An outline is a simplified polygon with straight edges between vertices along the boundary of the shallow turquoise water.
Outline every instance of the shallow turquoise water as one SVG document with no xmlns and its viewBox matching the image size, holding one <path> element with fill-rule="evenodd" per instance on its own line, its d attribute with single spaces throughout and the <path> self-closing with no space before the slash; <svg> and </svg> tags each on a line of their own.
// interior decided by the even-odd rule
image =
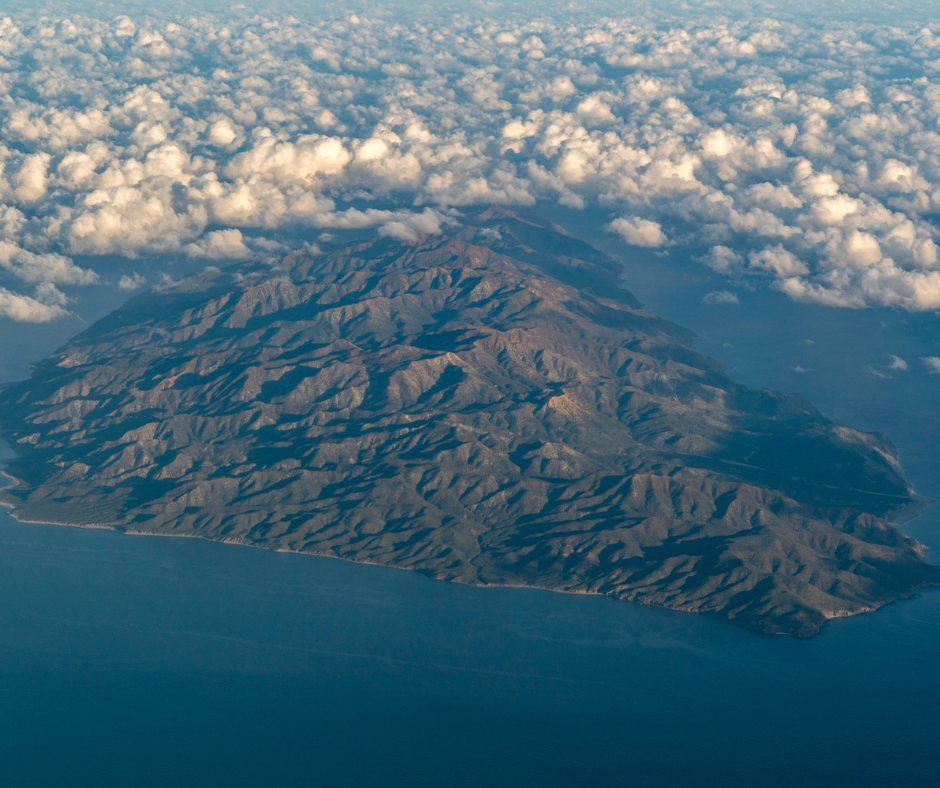
<svg viewBox="0 0 940 788">
<path fill-rule="evenodd" d="M 928 591 L 871 615 L 833 622 L 812 642 L 758 636 L 710 619 L 599 599 L 517 589 L 479 589 L 443 584 L 406 572 L 189 540 L 122 536 L 111 532 L 19 524 L 0 514 L 0 784 L 14 786 L 880 786 L 936 786 L 940 772 L 940 592 Z M 916 359 L 940 353 L 937 317 L 803 308 L 771 293 L 740 291 L 741 305 L 703 306 L 700 295 L 719 285 L 706 270 L 666 259 L 633 259 L 630 286 L 655 311 L 697 329 L 707 341 L 700 348 L 734 365 L 737 380 L 806 394 L 831 417 L 891 436 L 919 492 L 940 498 L 940 376 L 929 376 Z M 55 344 L 49 333 L 0 352 L 0 370 L 7 379 L 23 371 L 23 361 Z M 940 506 L 904 527 L 923 542 L 940 547 Z M 910 373 L 879 379 L 890 353 L 909 359 Z"/>
</svg>

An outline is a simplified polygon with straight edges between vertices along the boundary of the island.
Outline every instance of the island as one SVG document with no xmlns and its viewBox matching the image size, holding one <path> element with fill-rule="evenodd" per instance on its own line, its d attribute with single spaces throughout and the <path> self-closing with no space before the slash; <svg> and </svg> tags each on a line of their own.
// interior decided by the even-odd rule
<svg viewBox="0 0 940 788">
<path fill-rule="evenodd" d="M 2 433 L 20 454 L 6 469 L 15 480 L 1 495 L 19 520 L 114 528 L 127 533 L 187 536 L 411 569 L 442 580 L 486 586 L 522 586 L 594 594 L 717 617 L 760 632 L 812 637 L 829 618 L 866 612 L 940 581 L 940 568 L 924 561 L 924 548 L 894 527 L 898 517 L 919 505 L 887 439 L 830 422 L 803 398 L 733 383 L 722 364 L 693 350 L 694 333 L 644 311 L 622 282 L 621 264 L 555 226 L 545 226 L 497 207 L 460 215 L 443 234 L 400 239 L 379 233 L 362 234 L 335 248 L 308 247 L 283 259 L 256 260 L 205 273 L 133 298 L 37 365 L 31 378 L 0 391 Z"/>
</svg>

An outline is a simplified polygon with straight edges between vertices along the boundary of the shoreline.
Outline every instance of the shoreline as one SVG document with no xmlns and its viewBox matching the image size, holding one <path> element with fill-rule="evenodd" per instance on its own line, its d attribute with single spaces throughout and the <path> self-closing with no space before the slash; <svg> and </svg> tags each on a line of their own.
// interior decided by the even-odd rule
<svg viewBox="0 0 940 788">
<path fill-rule="evenodd" d="M 824 612 L 824 623 L 812 634 L 800 634 L 783 631 L 770 631 L 744 625 L 734 620 L 717 616 L 710 611 L 681 606 L 668 606 L 591 591 L 575 590 L 521 583 L 477 583 L 437 576 L 414 568 L 362 559 L 350 558 L 323 552 L 301 551 L 269 546 L 241 539 L 213 538 L 196 534 L 178 534 L 124 529 L 122 526 L 97 523 L 74 523 L 45 520 L 28 520 L 17 516 L 15 504 L 2 495 L 4 489 L 22 482 L 4 469 L 0 469 L 0 475 L 11 482 L 0 486 L 0 505 L 7 510 L 6 514 L 14 521 L 26 525 L 46 525 L 65 528 L 111 531 L 119 535 L 130 536 L 193 539 L 215 544 L 247 547 L 274 553 L 331 559 L 349 563 L 415 573 L 435 582 L 443 582 L 481 589 L 521 589 L 579 596 L 609 599 L 611 602 L 633 604 L 680 613 L 704 616 L 728 625 L 733 625 L 759 636 L 789 636 L 797 640 L 810 640 L 823 633 L 829 621 L 873 613 L 893 603 L 911 599 L 920 591 L 931 588 L 940 588 L 940 583 L 924 583 L 914 586 L 909 593 L 854 611 L 839 610 Z M 893 515 L 886 519 L 900 531 L 899 525 L 915 519 L 923 509 L 938 501 L 918 495 L 916 500 L 898 510 L 906 515 L 900 520 L 895 520 Z M 925 554 L 932 548 L 918 542 Z"/>
</svg>

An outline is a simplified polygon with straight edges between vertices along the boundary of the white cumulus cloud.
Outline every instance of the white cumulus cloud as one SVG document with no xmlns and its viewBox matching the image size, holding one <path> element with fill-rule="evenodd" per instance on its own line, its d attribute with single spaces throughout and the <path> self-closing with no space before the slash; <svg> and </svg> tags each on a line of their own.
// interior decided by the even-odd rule
<svg viewBox="0 0 940 788">
<path fill-rule="evenodd" d="M 192 257 L 216 260 L 232 260 L 243 259 L 251 255 L 251 250 L 243 241 L 242 233 L 236 228 L 210 232 L 197 242 L 189 245 L 186 249 L 187 254 Z"/>
<path fill-rule="evenodd" d="M 35 298 L 13 292 L 0 286 L 0 316 L 21 322 L 40 323 L 46 323 L 69 314 L 60 303 L 47 303 L 39 298 Z"/>
<path fill-rule="evenodd" d="M 620 217 L 613 220 L 609 225 L 609 229 L 619 235 L 630 245 L 649 248 L 657 248 L 666 245 L 668 241 L 659 223 L 638 217 Z"/>
<path fill-rule="evenodd" d="M 803 0 L 753 14 L 742 4 L 726 4 L 727 17 L 682 3 L 622 4 L 602 1 L 589 8 L 480 4 L 455 15 L 446 8 L 422 12 L 422 25 L 390 5 L 353 16 L 339 8 L 286 16 L 272 10 L 242 8 L 176 17 L 173 8 L 149 10 L 130 3 L 116 20 L 52 7 L 3 20 L 0 41 L 0 267 L 20 282 L 68 287 L 95 282 L 95 274 L 73 256 L 240 258 L 253 250 L 299 246 L 312 229 L 370 228 L 408 242 L 439 231 L 455 209 L 493 204 L 589 211 L 631 245 L 649 248 L 686 246 L 719 274 L 765 283 L 798 300 L 838 307 L 885 306 L 914 311 L 940 310 L 940 139 L 938 135 L 940 37 L 924 33 L 924 20 L 866 7 L 863 25 Z"/>
</svg>

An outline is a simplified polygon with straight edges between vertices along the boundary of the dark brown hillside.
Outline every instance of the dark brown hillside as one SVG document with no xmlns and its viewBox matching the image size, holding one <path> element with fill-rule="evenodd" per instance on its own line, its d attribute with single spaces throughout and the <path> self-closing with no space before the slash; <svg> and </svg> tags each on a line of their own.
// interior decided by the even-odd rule
<svg viewBox="0 0 940 788">
<path fill-rule="evenodd" d="M 719 363 L 692 350 L 692 333 L 645 312 L 621 285 L 617 262 L 562 233 L 493 209 L 470 216 L 452 236 L 428 238 L 415 246 L 378 238 L 327 254 L 287 258 L 277 269 L 255 262 L 137 297 L 41 363 L 30 380 L 7 389 L 0 399 L 5 434 L 23 453 L 10 470 L 21 482 L 5 494 L 20 518 L 77 524 L 104 524 L 132 532 L 191 535 L 415 569 L 439 578 L 478 584 L 517 584 L 593 593 L 715 615 L 761 631 L 813 635 L 829 617 L 866 611 L 940 580 L 940 570 L 923 562 L 919 546 L 891 526 L 885 517 L 914 501 L 887 440 L 830 423 L 802 398 L 746 389 L 729 380 Z"/>
</svg>

